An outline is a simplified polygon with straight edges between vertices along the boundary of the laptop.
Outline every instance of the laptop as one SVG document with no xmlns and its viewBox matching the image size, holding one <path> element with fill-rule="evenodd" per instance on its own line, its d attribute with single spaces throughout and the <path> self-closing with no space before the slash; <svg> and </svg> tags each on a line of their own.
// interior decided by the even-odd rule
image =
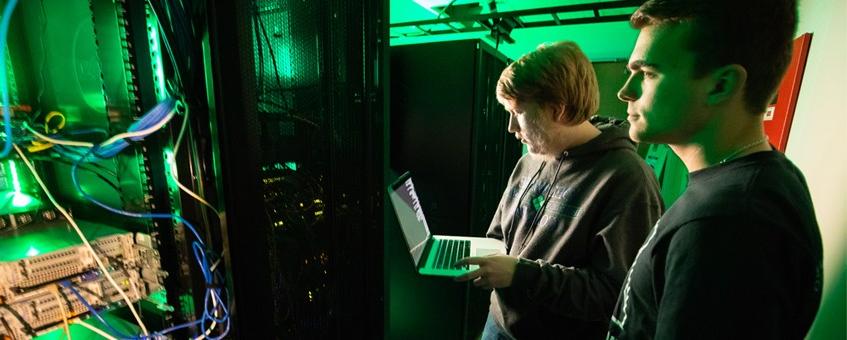
<svg viewBox="0 0 847 340">
<path fill-rule="evenodd" d="M 505 254 L 505 244 L 500 240 L 488 238 L 436 235 L 431 234 L 422 209 L 409 172 L 407 172 L 388 187 L 388 193 L 403 234 L 408 246 L 410 255 L 419 274 L 423 275 L 455 277 L 477 269 L 477 265 L 454 267 L 453 264 L 460 259 L 470 256 L 483 256 L 498 253 Z"/>
</svg>

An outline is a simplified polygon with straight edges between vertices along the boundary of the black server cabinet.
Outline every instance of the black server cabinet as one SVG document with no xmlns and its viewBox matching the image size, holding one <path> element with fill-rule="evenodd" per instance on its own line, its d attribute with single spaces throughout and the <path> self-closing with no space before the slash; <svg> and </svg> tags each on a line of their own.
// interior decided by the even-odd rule
<svg viewBox="0 0 847 340">
<path fill-rule="evenodd" d="M 429 225 L 433 234 L 444 234 L 484 236 L 512 169 L 520 155 L 520 143 L 507 132 L 508 115 L 497 101 L 495 93 L 496 83 L 508 59 L 481 40 L 460 40 L 445 42 L 391 47 L 390 140 L 390 166 L 394 176 L 410 170 Z M 442 278 L 422 277 L 415 274 L 396 221 L 393 217 L 386 220 L 386 244 L 388 295 L 388 338 L 440 338 L 445 339 L 474 338 L 482 328 L 488 308 L 488 292 Z"/>
<path fill-rule="evenodd" d="M 232 269 L 234 339 L 266 339 L 381 338 L 383 330 L 382 274 L 383 160 L 385 49 L 387 45 L 387 0 L 354 1 L 350 0 L 313 1 L 291 0 L 228 1 L 208 2 L 213 91 L 212 110 L 217 117 L 221 140 L 222 183 L 227 209 L 228 258 Z"/>
</svg>

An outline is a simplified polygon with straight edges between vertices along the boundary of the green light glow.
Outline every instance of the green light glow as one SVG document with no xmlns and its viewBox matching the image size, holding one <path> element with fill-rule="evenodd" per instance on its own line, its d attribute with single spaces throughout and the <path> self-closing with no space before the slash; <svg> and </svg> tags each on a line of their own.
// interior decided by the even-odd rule
<svg viewBox="0 0 847 340">
<path fill-rule="evenodd" d="M 14 192 L 19 193 L 21 192 L 21 187 L 17 173 L 16 166 L 14 160 L 9 160 L 9 167 L 12 178 Z"/>
<path fill-rule="evenodd" d="M 35 201 L 37 201 L 32 197 L 22 192 L 21 183 L 17 172 L 15 160 L 8 160 L 8 169 L 10 174 L 13 190 L 14 191 L 6 193 L 5 198 L 7 203 L 11 198 L 11 203 L 12 207 L 16 208 L 20 208 L 27 207 Z"/>
<path fill-rule="evenodd" d="M 181 206 L 179 202 L 180 198 L 180 190 L 175 179 L 177 175 L 177 168 L 175 158 L 173 152 L 169 147 L 163 150 L 163 154 L 165 165 L 166 179 L 167 183 L 173 203 L 171 211 L 173 215 L 181 216 Z M 173 220 L 175 226 L 179 226 L 181 222 L 177 219 Z"/>
<path fill-rule="evenodd" d="M 156 305 L 156 308 L 162 311 L 166 311 L 173 312 L 175 307 L 168 305 L 167 300 L 167 292 L 165 289 L 161 289 L 150 294 L 146 299 Z"/>
<path fill-rule="evenodd" d="M 29 205 L 33 202 L 33 198 L 31 196 L 17 192 L 13 193 L 12 194 L 12 206 L 15 207 L 25 207 Z"/>
<path fill-rule="evenodd" d="M 13 234 L 8 234 L 0 240 L 0 262 L 15 261 L 30 257 L 44 254 L 82 244 L 74 229 L 52 225 L 29 225 L 24 228 L 20 228 Z M 87 238 L 93 239 L 126 232 L 125 230 L 101 224 L 94 223 L 78 219 L 78 224 Z"/>
<path fill-rule="evenodd" d="M 65 334 L 64 328 L 60 327 L 50 332 L 33 338 L 33 340 L 63 340 L 67 339 L 82 340 L 103 340 L 102 336 L 78 324 L 73 323 L 69 325 L 70 335 Z M 140 330 L 137 326 L 127 321 L 123 318 L 117 315 L 112 311 L 105 310 L 100 312 L 102 317 L 113 327 L 124 334 L 138 334 Z M 109 330 L 104 327 L 101 323 L 90 320 L 84 320 L 89 324 L 108 333 Z"/>
<path fill-rule="evenodd" d="M 168 169 L 174 176 L 175 177 L 177 173 L 177 170 L 173 152 L 169 149 L 165 149 L 164 154 L 165 159 L 165 163 L 168 165 Z"/>
<path fill-rule="evenodd" d="M 156 85 L 157 100 L 164 100 L 166 96 L 165 81 L 162 54 L 161 56 L 162 51 L 160 47 L 158 27 L 155 15 L 148 7 L 147 12 L 147 19 L 148 37 L 152 67 L 155 75 L 154 81 Z"/>
</svg>

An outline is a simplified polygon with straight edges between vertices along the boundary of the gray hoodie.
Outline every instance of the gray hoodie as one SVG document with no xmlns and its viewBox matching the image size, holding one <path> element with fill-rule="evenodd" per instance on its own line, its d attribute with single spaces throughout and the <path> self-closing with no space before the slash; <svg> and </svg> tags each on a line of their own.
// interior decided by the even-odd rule
<svg viewBox="0 0 847 340">
<path fill-rule="evenodd" d="M 551 338 L 588 339 L 603 339 L 608 329 L 608 322 L 627 271 L 650 229 L 661 216 L 663 205 L 653 172 L 636 153 L 634 144 L 627 136 L 628 123 L 595 116 L 590 121 L 601 130 L 601 134 L 584 144 L 565 151 L 555 160 L 546 160 L 538 156 L 524 155 L 516 164 L 486 236 L 503 240 L 507 246 L 508 254 L 520 258 L 511 287 L 496 289 L 491 296 L 491 311 L 497 324 L 518 339 Z"/>
</svg>

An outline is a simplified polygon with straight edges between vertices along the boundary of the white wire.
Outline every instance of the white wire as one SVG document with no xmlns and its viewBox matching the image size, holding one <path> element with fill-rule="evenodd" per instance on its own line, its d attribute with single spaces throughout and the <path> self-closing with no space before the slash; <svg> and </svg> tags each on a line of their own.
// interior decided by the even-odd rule
<svg viewBox="0 0 847 340">
<path fill-rule="evenodd" d="M 213 331 L 217 324 L 215 320 L 213 318 L 213 321 L 209 329 L 207 329 L 205 333 L 195 338 L 195 340 L 201 340 L 206 339 L 207 336 Z M 211 296 L 213 304 L 213 310 L 215 311 L 215 315 L 213 316 L 217 317 L 217 301 L 215 295 L 216 294 L 211 294 Z"/>
<path fill-rule="evenodd" d="M 174 147 L 173 155 L 173 159 L 169 160 L 172 165 L 170 175 L 177 186 L 188 195 L 207 207 L 215 213 L 222 226 L 223 224 L 223 219 L 220 212 L 212 205 L 202 197 L 185 186 L 179 181 L 176 172 L 175 160 L 182 142 L 183 137 L 188 125 L 189 112 L 186 106 L 186 111 L 184 116 L 182 125 Z"/>
<path fill-rule="evenodd" d="M 109 282 L 118 292 L 127 305 L 145 336 L 149 334 L 140 316 L 134 307 L 132 302 L 121 287 L 116 283 L 96 252 L 71 216 L 56 200 L 46 186 L 27 157 L 17 145 L 13 145 L 16 151 L 27 166 L 36 180 L 51 202 L 61 214 L 65 217 L 68 222 L 74 229 L 86 247 L 92 254 L 99 268 Z"/>
<path fill-rule="evenodd" d="M 216 269 L 216 268 L 221 262 L 224 256 L 225 252 L 224 250 L 221 254 L 220 258 L 217 260 L 211 265 L 209 270 L 210 272 L 214 272 Z"/>
<path fill-rule="evenodd" d="M 174 148 L 173 157 L 169 162 L 171 162 L 171 166 L 170 176 L 179 188 L 184 192 L 213 211 L 216 214 L 222 226 L 223 220 L 220 212 L 203 198 L 180 183 L 176 175 L 176 169 L 175 160 L 182 142 L 183 137 L 188 125 L 189 111 L 187 107 L 183 120 Z M 195 340 L 203 340 L 212 332 L 217 325 L 217 323 L 214 319 L 212 323 L 205 333 L 195 338 Z M 217 299 L 214 294 L 211 294 L 214 312 L 217 317 Z M 210 272 L 214 272 L 215 269 L 220 262 L 220 258 L 210 267 Z"/>
<path fill-rule="evenodd" d="M 170 111 L 166 117 L 152 126 L 143 130 L 121 133 L 113 136 L 104 142 L 99 144 L 101 147 L 110 145 L 122 139 L 149 135 L 156 131 L 168 123 L 175 114 L 176 108 L 175 108 Z M 52 138 L 36 131 L 24 123 L 25 128 L 39 138 L 51 143 L 59 145 L 86 147 L 90 148 L 94 146 L 95 144 L 88 142 Z"/>
<path fill-rule="evenodd" d="M 24 123 L 23 125 L 26 129 L 39 138 L 51 143 L 59 145 L 75 146 L 86 147 L 93 147 L 94 145 L 93 143 L 77 141 L 69 140 L 56 139 L 42 134 L 31 128 L 28 124 Z"/>
<path fill-rule="evenodd" d="M 156 124 L 146 129 L 132 132 L 126 132 L 115 135 L 110 138 L 104 142 L 99 145 L 101 146 L 107 146 L 121 139 L 137 137 L 144 136 L 151 134 L 159 129 L 170 121 L 176 112 L 176 108 L 173 108 L 168 114 L 165 118 L 161 120 Z"/>
<path fill-rule="evenodd" d="M 118 339 L 110 335 L 104 331 L 97 328 L 79 319 L 78 319 L 74 321 L 74 323 L 79 324 L 84 327 L 96 333 L 106 339 L 111 340 L 118 340 Z"/>
</svg>

